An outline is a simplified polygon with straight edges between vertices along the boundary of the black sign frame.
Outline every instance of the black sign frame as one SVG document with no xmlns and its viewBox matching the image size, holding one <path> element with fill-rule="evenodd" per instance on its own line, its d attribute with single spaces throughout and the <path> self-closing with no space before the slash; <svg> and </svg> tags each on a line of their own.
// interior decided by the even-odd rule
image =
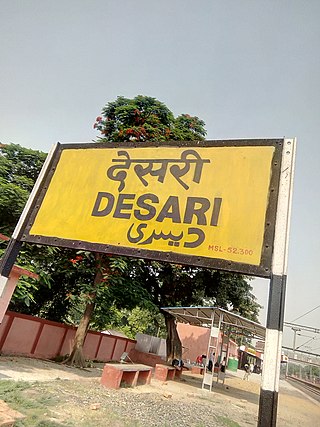
<svg viewBox="0 0 320 427">
<path fill-rule="evenodd" d="M 177 141 L 134 143 L 130 142 L 124 143 L 94 143 L 58 144 L 57 148 L 45 173 L 43 183 L 31 204 L 29 211 L 26 218 L 25 225 L 22 229 L 20 240 L 24 242 L 84 250 L 95 252 L 176 263 L 240 273 L 250 276 L 270 278 L 272 273 L 272 265 L 273 243 L 275 232 L 275 225 L 278 199 L 281 163 L 284 139 L 238 139 L 236 140 Z M 261 260 L 259 265 L 254 265 L 216 258 L 181 254 L 168 251 L 167 252 L 104 244 L 36 235 L 30 235 L 29 233 L 55 171 L 63 150 L 74 149 L 88 149 L 162 147 L 241 147 L 244 146 L 273 146 L 275 149 L 272 161 L 268 204 L 266 214 Z"/>
</svg>

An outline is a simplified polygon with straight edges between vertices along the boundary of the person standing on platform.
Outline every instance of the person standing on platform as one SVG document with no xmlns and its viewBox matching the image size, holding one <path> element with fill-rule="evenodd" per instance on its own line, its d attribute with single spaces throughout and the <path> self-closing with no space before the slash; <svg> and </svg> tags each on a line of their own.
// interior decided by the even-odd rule
<svg viewBox="0 0 320 427">
<path fill-rule="evenodd" d="M 249 375 L 251 374 L 250 367 L 247 363 L 244 366 L 245 373 L 244 374 L 243 380 L 249 380 Z"/>
<path fill-rule="evenodd" d="M 215 353 L 211 351 L 210 356 L 209 354 L 209 359 L 207 367 L 207 370 L 210 372 L 212 372 L 214 359 L 215 357 Z"/>
<path fill-rule="evenodd" d="M 220 371 L 223 373 L 225 373 L 226 369 L 226 357 L 224 357 L 221 363 L 220 367 Z"/>
</svg>

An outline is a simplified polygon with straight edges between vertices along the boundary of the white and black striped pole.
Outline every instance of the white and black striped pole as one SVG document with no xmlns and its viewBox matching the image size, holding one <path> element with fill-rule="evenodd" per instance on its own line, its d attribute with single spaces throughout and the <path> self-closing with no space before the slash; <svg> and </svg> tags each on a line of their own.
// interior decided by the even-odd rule
<svg viewBox="0 0 320 427">
<path fill-rule="evenodd" d="M 0 265 L 0 299 L 3 294 L 5 288 L 8 281 L 11 270 L 19 253 L 20 248 L 22 243 L 21 239 L 27 223 L 29 219 L 31 211 L 39 193 L 47 176 L 52 163 L 52 160 L 60 144 L 56 143 L 51 149 L 45 161 L 35 184 L 13 233 L 9 243 L 3 256 Z"/>
<path fill-rule="evenodd" d="M 278 201 L 276 218 L 272 265 L 272 272 L 270 283 L 265 345 L 259 407 L 258 427 L 276 427 L 281 357 L 282 340 L 287 272 L 288 237 L 289 233 L 291 203 L 296 139 L 284 139 L 284 144 L 282 154 Z"/>
</svg>

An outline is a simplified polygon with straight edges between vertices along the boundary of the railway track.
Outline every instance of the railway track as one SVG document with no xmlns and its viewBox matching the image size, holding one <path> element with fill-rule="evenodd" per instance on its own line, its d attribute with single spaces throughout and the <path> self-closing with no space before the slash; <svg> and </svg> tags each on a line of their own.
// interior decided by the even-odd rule
<svg viewBox="0 0 320 427">
<path fill-rule="evenodd" d="M 320 402 L 320 389 L 319 385 L 314 384 L 295 378 L 296 377 L 287 376 L 287 381 L 297 388 L 303 391 L 311 397 Z"/>
</svg>

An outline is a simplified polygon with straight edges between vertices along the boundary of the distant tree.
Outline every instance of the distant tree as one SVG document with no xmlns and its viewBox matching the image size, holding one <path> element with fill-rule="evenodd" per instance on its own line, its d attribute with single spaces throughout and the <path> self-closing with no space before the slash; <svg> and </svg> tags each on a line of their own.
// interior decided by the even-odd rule
<svg viewBox="0 0 320 427">
<path fill-rule="evenodd" d="M 134 142 L 157 141 L 161 142 L 171 140 L 203 140 L 206 134 L 204 127 L 205 123 L 197 117 L 193 117 L 187 114 L 183 114 L 175 118 L 172 112 L 161 102 L 151 97 L 139 95 L 132 99 L 122 97 L 118 97 L 116 101 L 110 102 L 102 109 L 102 114 L 96 118 L 94 126 L 102 135 L 98 140 L 102 142 L 119 142 L 132 141 Z"/>
<path fill-rule="evenodd" d="M 174 124 L 171 135 L 173 140 L 184 141 L 203 140 L 206 134 L 204 127 L 205 123 L 197 117 L 190 116 L 189 114 L 182 114 L 176 118 Z"/>
</svg>

